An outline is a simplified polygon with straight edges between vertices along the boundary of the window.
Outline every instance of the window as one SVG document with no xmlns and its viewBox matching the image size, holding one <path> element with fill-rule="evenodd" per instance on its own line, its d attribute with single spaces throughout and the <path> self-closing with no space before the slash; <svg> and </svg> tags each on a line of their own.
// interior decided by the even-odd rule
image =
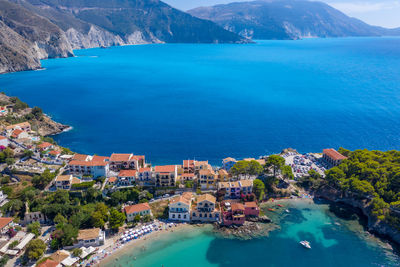
<svg viewBox="0 0 400 267">
<path fill-rule="evenodd" d="M 175 214 L 172 214 L 172 218 L 175 218 Z"/>
</svg>

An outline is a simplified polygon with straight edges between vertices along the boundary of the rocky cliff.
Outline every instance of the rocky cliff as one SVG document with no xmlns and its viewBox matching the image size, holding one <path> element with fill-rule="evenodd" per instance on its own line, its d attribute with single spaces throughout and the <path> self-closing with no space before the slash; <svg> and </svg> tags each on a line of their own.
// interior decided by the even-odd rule
<svg viewBox="0 0 400 267">
<path fill-rule="evenodd" d="M 196 8 L 187 12 L 200 18 L 212 20 L 226 29 L 230 30 L 248 38 L 259 39 L 296 39 L 308 37 L 332 37 L 365 36 L 398 35 L 399 29 L 392 30 L 369 25 L 357 19 L 349 17 L 325 3 L 313 1 L 295 0 L 284 0 L 276 1 L 273 0 L 269 1 L 238 2 L 230 4 Z"/>
<path fill-rule="evenodd" d="M 0 73 L 12 71 L 16 71 L 40 68 L 40 59 L 73 56 L 72 47 L 71 47 L 64 32 L 48 20 L 20 6 L 5 0 L 0 0 L 0 67 Z"/>
<path fill-rule="evenodd" d="M 360 210 L 368 219 L 368 230 L 378 235 L 389 239 L 398 244 L 400 244 L 400 231 L 385 221 L 378 220 L 378 219 L 371 215 L 371 201 L 367 199 L 362 199 L 352 195 L 348 193 L 344 193 L 337 190 L 329 186 L 325 186 L 314 192 L 314 196 L 326 199 L 335 202 L 339 202 L 344 203 Z M 398 215 L 390 213 L 393 217 Z"/>
</svg>

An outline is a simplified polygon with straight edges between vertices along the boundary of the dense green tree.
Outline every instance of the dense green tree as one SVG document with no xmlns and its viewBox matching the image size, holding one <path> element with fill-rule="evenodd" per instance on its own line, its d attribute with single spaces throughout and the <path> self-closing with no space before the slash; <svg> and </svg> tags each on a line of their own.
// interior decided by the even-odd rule
<svg viewBox="0 0 400 267">
<path fill-rule="evenodd" d="M 281 168 L 281 170 L 282 176 L 286 179 L 292 180 L 294 179 L 294 175 L 292 171 L 292 168 L 291 167 L 287 165 L 283 165 Z"/>
<path fill-rule="evenodd" d="M 278 155 L 272 155 L 268 157 L 266 161 L 266 165 L 267 172 L 269 172 L 268 170 L 271 166 L 273 170 L 273 176 L 276 177 L 279 170 L 281 170 L 282 167 L 285 163 L 285 159 L 282 157 Z"/>
<path fill-rule="evenodd" d="M 27 231 L 31 233 L 35 234 L 35 237 L 39 237 L 41 234 L 41 227 L 39 222 L 34 222 L 30 224 L 27 227 Z"/>
<path fill-rule="evenodd" d="M 118 230 L 119 228 L 119 227 L 123 226 L 124 223 L 126 218 L 125 214 L 121 212 L 116 209 L 112 208 L 110 211 L 110 216 L 109 220 L 110 228 L 114 230 Z"/>
<path fill-rule="evenodd" d="M 262 199 L 264 195 L 265 190 L 265 186 L 264 182 L 259 179 L 255 179 L 253 183 L 253 191 L 256 196 L 258 200 L 262 200 Z"/>
<path fill-rule="evenodd" d="M 43 240 L 36 238 L 38 239 L 34 239 L 29 242 L 26 247 L 25 256 L 30 260 L 37 260 L 41 258 L 46 250 L 47 247 Z"/>
</svg>

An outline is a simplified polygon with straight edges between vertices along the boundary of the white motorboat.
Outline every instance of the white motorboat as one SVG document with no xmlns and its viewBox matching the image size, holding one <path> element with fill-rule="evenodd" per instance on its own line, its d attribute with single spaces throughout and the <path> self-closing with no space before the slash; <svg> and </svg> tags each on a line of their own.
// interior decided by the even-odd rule
<svg viewBox="0 0 400 267">
<path fill-rule="evenodd" d="M 300 244 L 304 247 L 308 249 L 312 249 L 311 248 L 309 241 L 307 241 L 303 240 L 305 241 L 300 241 Z"/>
</svg>

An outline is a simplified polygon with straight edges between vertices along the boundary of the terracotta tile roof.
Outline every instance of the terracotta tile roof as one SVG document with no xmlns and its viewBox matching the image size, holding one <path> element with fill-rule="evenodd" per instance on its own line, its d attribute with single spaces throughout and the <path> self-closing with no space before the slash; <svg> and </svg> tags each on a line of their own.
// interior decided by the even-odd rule
<svg viewBox="0 0 400 267">
<path fill-rule="evenodd" d="M 148 203 L 142 203 L 134 205 L 124 207 L 125 213 L 129 214 L 136 213 L 147 210 L 149 210 L 151 209 Z"/>
<path fill-rule="evenodd" d="M 133 154 L 132 159 L 135 159 L 139 161 L 139 160 L 143 160 L 144 162 L 145 156 L 143 155 L 134 155 Z"/>
<path fill-rule="evenodd" d="M 203 169 L 199 171 L 200 176 L 201 175 L 205 175 L 209 176 L 210 175 L 214 175 L 214 172 L 212 170 L 208 169 Z"/>
<path fill-rule="evenodd" d="M 110 177 L 108 180 L 108 182 L 113 183 L 117 181 L 117 177 Z"/>
<path fill-rule="evenodd" d="M 331 149 L 323 149 L 323 153 L 329 157 L 334 160 L 343 160 L 348 158 L 344 156 L 338 152 L 334 149 L 330 148 Z"/>
<path fill-rule="evenodd" d="M 118 177 L 134 177 L 136 176 L 136 172 L 138 171 L 134 170 L 121 170 L 118 175 Z"/>
<path fill-rule="evenodd" d="M 155 166 L 155 172 L 162 173 L 170 173 L 175 172 L 176 166 L 177 165 L 167 165 L 163 166 Z"/>
<path fill-rule="evenodd" d="M 72 160 L 79 161 L 86 161 L 89 156 L 87 155 L 79 154 L 75 154 L 72 159 Z"/>
<path fill-rule="evenodd" d="M 56 177 L 55 181 L 70 181 L 72 179 L 72 175 L 60 175 Z"/>
<path fill-rule="evenodd" d="M 117 162 L 129 161 L 133 155 L 134 154 L 119 154 L 113 153 L 110 158 L 110 161 Z"/>
<path fill-rule="evenodd" d="M 183 172 L 182 177 L 194 177 L 195 176 L 194 173 L 184 173 Z"/>
<path fill-rule="evenodd" d="M 53 144 L 46 142 L 44 142 L 40 144 L 39 143 L 38 148 L 42 148 L 42 149 L 53 146 Z"/>
<path fill-rule="evenodd" d="M 256 202 L 245 202 L 245 207 L 258 207 L 258 206 Z"/>
<path fill-rule="evenodd" d="M 71 181 L 71 184 L 80 184 L 81 182 L 81 180 L 79 178 L 73 177 Z"/>
<path fill-rule="evenodd" d="M 237 210 L 243 210 L 245 209 L 243 204 L 239 203 L 231 203 L 231 207 L 232 211 Z"/>
<path fill-rule="evenodd" d="M 61 152 L 59 151 L 53 150 L 49 152 L 50 155 L 54 155 L 55 156 L 61 154 Z"/>
<path fill-rule="evenodd" d="M 50 259 L 46 259 L 45 261 L 37 265 L 37 267 L 55 267 L 59 265 L 59 263 L 55 261 Z"/>
<path fill-rule="evenodd" d="M 216 198 L 213 196 L 209 194 L 202 194 L 204 195 L 200 195 L 197 199 L 197 202 L 201 202 L 206 200 L 210 202 L 214 203 L 216 202 Z"/>
<path fill-rule="evenodd" d="M 23 131 L 19 129 L 17 129 L 13 131 L 12 136 L 13 138 L 17 138 L 22 132 L 23 134 Z"/>
<path fill-rule="evenodd" d="M 195 161 L 193 160 L 183 160 L 183 167 L 194 167 L 195 163 Z"/>
<path fill-rule="evenodd" d="M 63 262 L 62 261 L 70 256 L 70 253 L 68 251 L 64 250 L 59 250 L 50 255 L 50 259 L 51 259 L 59 263 Z"/>
<path fill-rule="evenodd" d="M 12 125 L 6 127 L 7 130 L 13 129 L 17 127 L 21 127 L 21 128 L 25 127 L 29 127 L 31 126 L 29 122 L 23 122 L 21 123 L 20 123 Z"/>
<path fill-rule="evenodd" d="M 218 170 L 219 175 L 228 175 L 228 173 L 225 169 L 222 169 Z"/>
<path fill-rule="evenodd" d="M 204 166 L 209 164 L 208 161 L 195 161 L 195 166 L 197 167 Z"/>
<path fill-rule="evenodd" d="M 92 158 L 92 161 L 97 161 L 104 162 L 110 159 L 109 157 L 103 156 L 94 155 Z"/>
<path fill-rule="evenodd" d="M 150 172 L 151 170 L 151 168 L 140 168 L 139 171 L 139 173 L 146 172 Z"/>
<path fill-rule="evenodd" d="M 0 229 L 2 229 L 12 222 L 14 218 L 8 217 L 0 217 Z"/>
<path fill-rule="evenodd" d="M 190 205 L 193 194 L 190 192 L 184 192 L 182 195 L 174 197 L 175 198 L 171 199 L 170 204 L 176 203 L 179 202 L 186 203 L 184 204 Z"/>
<path fill-rule="evenodd" d="M 0 136 L 0 140 L 3 140 L 8 138 L 4 136 Z"/>
<path fill-rule="evenodd" d="M 89 229 L 79 230 L 78 236 L 77 239 L 80 240 L 86 240 L 95 239 L 99 236 L 100 232 L 100 228 L 92 228 L 94 229 Z"/>
</svg>

